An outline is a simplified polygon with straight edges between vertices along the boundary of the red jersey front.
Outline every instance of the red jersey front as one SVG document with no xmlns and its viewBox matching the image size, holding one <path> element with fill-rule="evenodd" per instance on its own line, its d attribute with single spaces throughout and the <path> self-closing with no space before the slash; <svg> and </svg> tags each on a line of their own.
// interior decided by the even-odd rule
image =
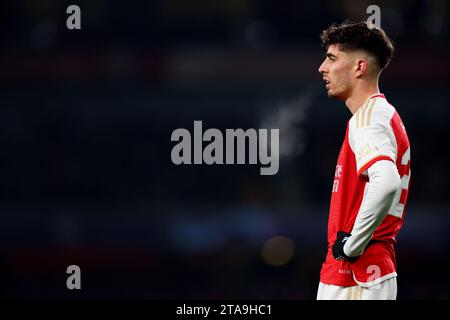
<svg viewBox="0 0 450 320">
<path fill-rule="evenodd" d="M 395 108 L 388 103 L 383 94 L 377 94 L 369 98 L 365 105 L 358 110 L 348 122 L 345 138 L 338 158 L 332 190 L 328 226 L 328 249 L 326 259 L 322 266 L 320 281 L 327 284 L 343 286 L 353 286 L 357 284 L 367 286 L 380 282 L 396 275 L 396 262 L 394 248 L 396 237 L 403 223 L 405 206 L 407 201 L 410 173 L 410 147 L 406 130 Z M 333 259 L 332 248 L 338 231 L 351 232 L 365 195 L 368 178 L 367 169 L 379 160 L 390 160 L 395 163 L 402 181 L 401 186 L 397 191 L 392 204 L 381 224 L 374 231 L 371 244 L 367 246 L 363 254 L 353 262 Z"/>
</svg>

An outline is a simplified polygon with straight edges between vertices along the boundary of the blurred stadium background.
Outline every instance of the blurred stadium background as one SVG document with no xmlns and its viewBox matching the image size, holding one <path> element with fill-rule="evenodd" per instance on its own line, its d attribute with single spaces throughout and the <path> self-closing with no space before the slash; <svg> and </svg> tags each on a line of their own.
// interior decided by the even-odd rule
<svg viewBox="0 0 450 320">
<path fill-rule="evenodd" d="M 262 0 L 194 1 L 172 0 L 148 1 L 23 1 L 3 0 L 0 5 L 0 214 L 0 296 L 6 298 L 134 298 L 314 299 L 325 253 L 328 207 L 336 159 L 350 114 L 342 102 L 328 100 L 317 68 L 324 57 L 318 34 L 332 22 L 367 19 L 366 6 L 377 3 L 381 9 L 381 25 L 398 45 L 395 58 L 382 77 L 381 90 L 399 111 L 409 131 L 412 148 L 412 185 L 404 226 L 397 243 L 399 299 L 449 299 L 450 291 L 448 275 L 450 235 L 449 117 L 449 3 L 444 0 L 423 1 L 413 0 L 395 1 L 280 1 Z M 182 127 L 192 130 L 194 120 L 202 120 L 204 128 L 280 128 L 281 150 L 280 170 L 276 176 L 259 176 L 259 165 L 209 166 L 175 166 L 170 160 L 172 130 Z M 82 290 L 69 291 L 66 287 L 66 266 L 78 264 L 82 271 Z M 80 5 L 82 30 L 70 31 L 66 29 L 66 7 L 71 4 Z"/>
</svg>

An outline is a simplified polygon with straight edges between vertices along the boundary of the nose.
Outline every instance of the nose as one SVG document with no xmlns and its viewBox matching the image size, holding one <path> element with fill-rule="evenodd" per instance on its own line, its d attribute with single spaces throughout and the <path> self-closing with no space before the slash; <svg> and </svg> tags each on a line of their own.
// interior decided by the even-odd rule
<svg viewBox="0 0 450 320">
<path fill-rule="evenodd" d="M 322 74 L 323 73 L 325 73 L 325 61 L 323 61 L 318 70 L 318 72 Z"/>
</svg>

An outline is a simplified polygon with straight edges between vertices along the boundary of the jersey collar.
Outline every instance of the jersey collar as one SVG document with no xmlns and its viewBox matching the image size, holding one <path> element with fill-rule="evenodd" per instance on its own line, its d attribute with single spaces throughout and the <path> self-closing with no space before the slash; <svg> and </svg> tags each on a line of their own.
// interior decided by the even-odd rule
<svg viewBox="0 0 450 320">
<path fill-rule="evenodd" d="M 375 94 L 369 97 L 368 100 L 372 99 L 373 98 L 380 97 L 385 99 L 385 95 L 382 93 L 378 93 L 380 94 Z"/>
</svg>

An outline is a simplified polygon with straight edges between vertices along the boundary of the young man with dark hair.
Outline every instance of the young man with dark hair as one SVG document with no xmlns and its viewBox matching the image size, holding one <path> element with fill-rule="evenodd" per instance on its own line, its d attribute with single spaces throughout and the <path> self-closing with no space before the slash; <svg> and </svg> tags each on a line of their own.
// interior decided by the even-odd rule
<svg viewBox="0 0 450 320">
<path fill-rule="evenodd" d="M 396 271 L 396 262 L 394 248 L 397 234 L 402 226 L 410 179 L 410 149 L 408 137 L 404 126 L 394 107 L 388 103 L 385 96 L 380 93 L 378 83 L 381 71 L 388 65 L 394 51 L 392 42 L 383 30 L 363 22 L 357 23 L 347 21 L 339 25 L 334 24 L 321 33 L 322 44 L 326 52 L 326 57 L 319 69 L 326 84 L 328 96 L 345 101 L 347 107 L 353 115 L 348 122 L 346 134 L 337 163 L 332 191 L 328 225 L 328 248 L 326 258 L 321 270 L 317 299 L 396 299 L 397 292 Z"/>
</svg>

